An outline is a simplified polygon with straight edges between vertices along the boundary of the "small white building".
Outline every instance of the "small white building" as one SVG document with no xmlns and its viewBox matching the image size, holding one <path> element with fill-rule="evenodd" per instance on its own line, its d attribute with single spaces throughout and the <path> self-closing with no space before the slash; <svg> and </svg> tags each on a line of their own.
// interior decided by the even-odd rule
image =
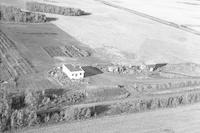
<svg viewBox="0 0 200 133">
<path fill-rule="evenodd" d="M 62 67 L 62 71 L 71 79 L 83 79 L 84 77 L 84 75 L 85 71 L 79 66 L 75 66 L 71 64 L 63 64 Z"/>
</svg>

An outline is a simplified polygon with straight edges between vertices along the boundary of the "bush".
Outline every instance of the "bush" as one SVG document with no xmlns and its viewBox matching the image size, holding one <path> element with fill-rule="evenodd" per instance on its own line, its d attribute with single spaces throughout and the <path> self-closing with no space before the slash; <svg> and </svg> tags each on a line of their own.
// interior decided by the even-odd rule
<svg viewBox="0 0 200 133">
<path fill-rule="evenodd" d="M 36 111 L 29 109 L 21 109 L 19 110 L 15 110 L 12 114 L 10 118 L 11 119 L 10 122 L 11 120 L 11 125 L 10 125 L 12 129 L 17 129 L 29 126 L 33 126 L 37 124 L 38 123 L 37 120 L 37 116 Z"/>
<path fill-rule="evenodd" d="M 79 120 L 91 118 L 92 114 L 92 112 L 91 108 L 87 107 L 82 107 L 84 108 L 69 108 L 65 110 L 64 120 L 65 119 L 67 121 Z"/>
<path fill-rule="evenodd" d="M 41 12 L 50 13 L 62 15 L 69 16 L 76 16 L 89 15 L 89 13 L 87 13 L 84 11 L 79 9 L 66 7 L 62 7 L 48 4 L 35 2 L 27 2 L 26 5 L 27 10 L 38 12 Z"/>
</svg>

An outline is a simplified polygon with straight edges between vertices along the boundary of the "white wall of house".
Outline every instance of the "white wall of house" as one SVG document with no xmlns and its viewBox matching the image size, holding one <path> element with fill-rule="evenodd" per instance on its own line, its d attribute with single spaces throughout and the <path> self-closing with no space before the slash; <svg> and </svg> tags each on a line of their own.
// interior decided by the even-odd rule
<svg viewBox="0 0 200 133">
<path fill-rule="evenodd" d="M 64 64 L 62 67 L 62 71 L 71 79 L 83 79 L 84 77 L 84 73 L 86 72 L 82 71 L 75 71 L 71 72 Z"/>
<path fill-rule="evenodd" d="M 71 79 L 83 79 L 84 77 L 84 72 L 82 71 L 77 71 L 75 72 L 71 72 L 71 75 L 68 77 Z"/>
</svg>

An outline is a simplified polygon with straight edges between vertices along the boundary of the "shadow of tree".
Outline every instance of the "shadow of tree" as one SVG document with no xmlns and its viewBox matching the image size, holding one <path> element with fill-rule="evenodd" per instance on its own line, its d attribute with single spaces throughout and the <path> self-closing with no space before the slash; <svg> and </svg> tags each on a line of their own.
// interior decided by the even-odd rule
<svg viewBox="0 0 200 133">
<path fill-rule="evenodd" d="M 155 71 L 156 70 L 162 67 L 167 65 L 167 63 L 159 63 L 161 64 L 156 64 L 153 70 Z"/>
<path fill-rule="evenodd" d="M 49 22 L 58 20 L 58 18 L 51 17 L 47 17 L 46 20 L 46 22 Z"/>
<path fill-rule="evenodd" d="M 92 15 L 91 14 L 93 13 L 86 12 L 85 13 L 80 16 Z"/>
<path fill-rule="evenodd" d="M 110 110 L 110 106 L 108 105 L 97 105 L 99 106 L 95 106 L 94 111 L 94 112 L 97 116 L 105 113 L 109 110 Z"/>
</svg>

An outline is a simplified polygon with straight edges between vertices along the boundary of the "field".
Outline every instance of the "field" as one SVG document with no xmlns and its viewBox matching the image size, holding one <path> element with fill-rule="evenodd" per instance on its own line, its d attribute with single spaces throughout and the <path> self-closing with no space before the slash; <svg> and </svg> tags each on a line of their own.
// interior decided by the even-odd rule
<svg viewBox="0 0 200 133">
<path fill-rule="evenodd" d="M 180 26 L 184 26 L 200 32 L 199 21 L 198 15 L 199 16 L 200 15 L 199 12 L 199 8 L 200 2 L 196 0 L 164 0 L 160 1 L 152 0 L 146 1 L 148 0 L 142 0 L 138 1 L 134 0 L 131 1 L 127 0 L 104 0 L 107 2 L 111 3 L 111 4 L 120 6 L 146 14 L 163 20 L 176 24 Z"/>
<path fill-rule="evenodd" d="M 198 35 L 193 34 L 175 27 L 164 24 L 125 10 L 122 10 L 105 4 L 100 1 L 87 0 L 79 1 L 64 0 L 60 1 L 54 0 L 54 2 L 48 1 L 42 1 L 45 3 L 60 6 L 79 8 L 92 13 L 92 15 L 78 17 L 74 17 L 57 15 L 47 14 L 48 17 L 54 17 L 59 20 L 51 22 L 74 37 L 78 40 L 99 52 L 99 54 L 106 55 L 108 59 L 115 63 L 119 62 L 128 64 L 142 61 L 148 63 L 169 62 L 174 63 L 187 62 L 189 61 L 199 63 L 199 47 L 198 45 L 199 39 Z M 143 13 L 149 12 L 148 15 L 168 21 L 178 25 L 196 25 L 195 30 L 198 25 L 198 10 L 198 1 L 189 3 L 196 3 L 196 5 L 186 4 L 188 2 L 182 1 L 170 1 L 164 0 L 161 2 L 151 0 L 151 4 L 144 6 L 145 2 L 150 3 L 144 0 L 139 2 L 135 1 L 127 2 L 129 1 L 106 1 L 112 4 L 120 6 Z M 188 22 L 185 24 L 179 24 L 175 19 L 181 22 Z M 20 3 L 10 0 L 6 3 Z M 174 15 L 170 15 L 173 11 L 178 17 L 173 17 Z M 150 9 L 159 4 L 159 8 Z M 25 5 L 22 1 L 20 5 Z M 142 9 L 146 9 L 147 11 L 142 11 Z M 154 13 L 158 14 L 159 16 L 154 15 Z M 173 18 L 172 21 L 167 19 Z M 179 12 L 185 12 L 180 14 Z"/>
<path fill-rule="evenodd" d="M 61 52 L 57 48 L 62 46 L 64 47 L 66 43 L 65 41 L 61 42 L 56 40 L 60 40 L 55 38 L 58 34 L 63 34 L 63 32 L 55 28 L 50 28 L 51 24 L 43 25 L 27 25 L 19 24 L 21 25 L 13 24 L 1 24 L 1 34 L 0 39 L 1 43 L 0 47 L 1 49 L 0 54 L 1 52 L 1 75 L 0 80 L 5 81 L 12 79 L 18 79 L 17 83 L 19 88 L 23 90 L 27 88 L 34 90 L 38 90 L 59 87 L 59 85 L 55 82 L 50 81 L 46 75 L 48 70 L 59 62 L 59 60 L 51 58 L 45 51 L 43 48 L 52 48 L 56 47 L 56 51 L 55 50 L 54 56 L 59 56 L 65 55 L 64 52 L 60 54 L 55 52 Z M 72 41 L 66 44 L 74 43 L 73 38 L 69 36 L 69 37 Z M 50 37 L 54 37 L 55 40 L 48 41 Z M 36 43 L 35 40 L 39 40 Z M 57 43 L 57 46 L 53 45 Z"/>
<path fill-rule="evenodd" d="M 12 70 L 11 71 L 8 65 L 5 64 L 7 63 L 1 63 L 0 66 L 0 81 L 10 80 L 8 79 L 13 78 L 15 77 L 15 75 Z"/>
<path fill-rule="evenodd" d="M 0 51 L 2 58 L 5 58 L 2 60 L 6 62 L 3 64 L 7 64 L 8 68 L 8 70 L 12 68 L 16 75 L 17 76 L 19 76 L 27 74 L 34 73 L 35 71 L 31 63 L 26 60 L 19 52 L 17 49 L 16 45 L 8 38 L 7 37 L 1 30 L 0 33 L 0 37 L 1 45 L 0 49 L 1 49 Z M 12 73 L 11 71 L 10 73 Z"/>
<path fill-rule="evenodd" d="M 73 57 L 87 57 L 91 55 L 92 54 L 87 51 L 83 49 L 81 49 L 73 45 L 70 46 L 65 46 L 65 52 L 68 56 Z"/>
<path fill-rule="evenodd" d="M 86 0 L 76 2 L 78 1 L 62 0 L 64 1 L 56 1 L 56 3 L 46 2 L 47 3 L 58 5 L 70 5 L 87 11 L 93 13 L 91 15 L 75 18 L 56 15 L 58 20 L 51 23 L 53 23 L 85 44 L 86 44 L 93 48 L 101 54 L 104 55 L 113 62 L 117 63 L 119 62 L 123 64 L 137 63 L 138 61 L 142 61 L 148 63 L 168 62 L 175 63 L 185 62 L 189 61 L 199 63 L 199 56 L 198 52 L 199 48 L 198 44 L 199 40 L 199 36 L 177 28 L 167 25 L 158 22 L 117 8 L 111 7 L 102 3 L 98 1 Z M 56 16 L 50 14 L 48 16 Z M 197 13 L 196 11 L 191 13 Z"/>
</svg>

